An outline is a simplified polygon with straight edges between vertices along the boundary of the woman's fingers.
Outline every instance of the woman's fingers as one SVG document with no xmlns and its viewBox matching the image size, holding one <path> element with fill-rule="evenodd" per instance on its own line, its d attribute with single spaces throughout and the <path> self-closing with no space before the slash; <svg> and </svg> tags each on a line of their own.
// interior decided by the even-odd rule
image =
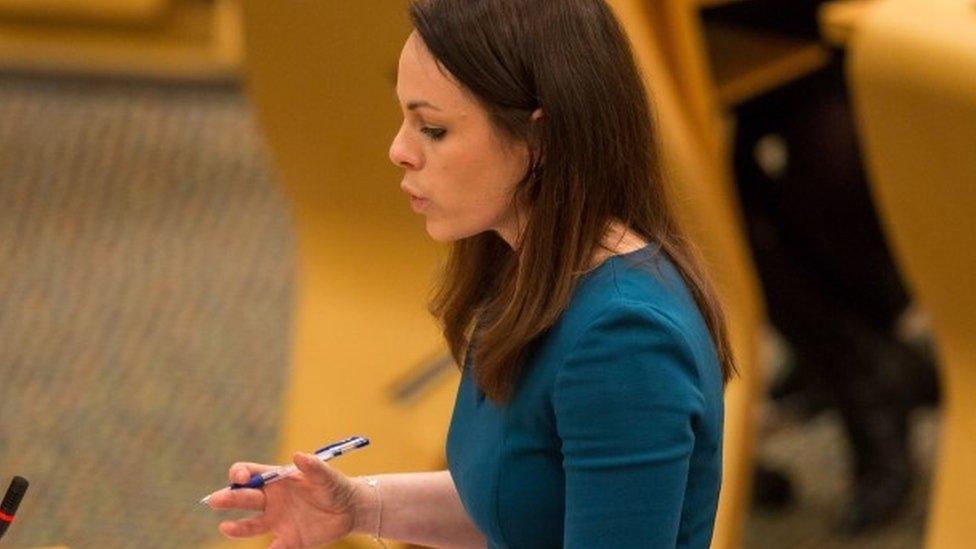
<svg viewBox="0 0 976 549">
<path fill-rule="evenodd" d="M 318 484 L 333 485 L 336 481 L 337 473 L 316 457 L 308 453 L 296 452 L 293 457 L 293 461 L 296 466 L 304 475 L 308 479 Z"/>
<path fill-rule="evenodd" d="M 231 482 L 236 483 L 246 483 L 252 475 L 261 474 L 278 466 L 244 462 L 237 462 L 230 467 L 228 475 Z"/>
<path fill-rule="evenodd" d="M 227 521 L 221 522 L 218 528 L 223 535 L 233 538 L 239 538 L 250 537 L 270 532 L 270 528 L 261 517 L 257 517 L 235 521 Z"/>
<path fill-rule="evenodd" d="M 212 494 L 208 503 L 211 508 L 215 510 L 238 509 L 258 511 L 264 510 L 266 503 L 266 497 L 264 492 L 260 490 L 250 489 L 240 489 L 236 490 L 224 489 Z"/>
</svg>

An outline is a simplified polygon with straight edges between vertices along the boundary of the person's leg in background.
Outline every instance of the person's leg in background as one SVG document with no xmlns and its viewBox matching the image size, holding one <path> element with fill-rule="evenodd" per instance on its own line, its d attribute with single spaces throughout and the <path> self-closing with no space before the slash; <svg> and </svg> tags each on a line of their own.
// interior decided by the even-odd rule
<svg viewBox="0 0 976 549">
<path fill-rule="evenodd" d="M 912 473 L 907 420 L 913 405 L 937 401 L 937 385 L 932 357 L 899 338 L 895 326 L 911 302 L 883 239 L 869 195 L 844 86 L 842 67 L 839 60 L 823 71 L 741 106 L 737 112 L 735 167 L 742 204 L 772 323 L 789 343 L 796 358 L 795 386 L 837 408 L 852 452 L 852 492 L 840 522 L 844 531 L 854 533 L 891 518 L 908 496 Z"/>
</svg>

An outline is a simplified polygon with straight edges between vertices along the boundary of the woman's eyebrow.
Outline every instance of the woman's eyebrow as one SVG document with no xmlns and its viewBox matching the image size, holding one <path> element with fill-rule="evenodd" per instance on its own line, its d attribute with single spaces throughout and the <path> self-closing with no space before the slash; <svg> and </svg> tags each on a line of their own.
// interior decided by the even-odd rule
<svg viewBox="0 0 976 549">
<path fill-rule="evenodd" d="M 411 101 L 407 103 L 407 109 L 411 111 L 421 108 L 428 108 L 437 111 L 442 110 L 426 101 L 420 100 L 415 101 Z"/>
</svg>

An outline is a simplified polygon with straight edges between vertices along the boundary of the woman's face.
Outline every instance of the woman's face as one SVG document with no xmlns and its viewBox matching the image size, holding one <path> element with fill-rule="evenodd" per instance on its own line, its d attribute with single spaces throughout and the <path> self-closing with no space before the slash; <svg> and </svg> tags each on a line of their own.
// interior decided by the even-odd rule
<svg viewBox="0 0 976 549">
<path fill-rule="evenodd" d="M 525 174 L 529 159 L 528 146 L 505 138 L 490 123 L 487 111 L 449 75 L 442 71 L 415 31 L 408 39 L 402 51 L 399 62 L 397 94 L 405 118 L 389 149 L 390 160 L 405 170 L 401 189 L 411 196 L 412 207 L 426 216 L 426 230 L 433 239 L 442 242 L 457 240 L 495 229 L 511 246 L 518 231 L 512 200 L 516 184 Z"/>
</svg>

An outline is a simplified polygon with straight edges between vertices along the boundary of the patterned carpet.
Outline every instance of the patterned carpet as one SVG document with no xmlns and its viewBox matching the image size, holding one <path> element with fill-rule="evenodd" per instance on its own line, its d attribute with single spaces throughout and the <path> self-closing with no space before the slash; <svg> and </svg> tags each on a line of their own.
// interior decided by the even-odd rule
<svg viewBox="0 0 976 549">
<path fill-rule="evenodd" d="M 69 80 L 0 75 L 0 482 L 17 473 L 33 482 L 17 521 L 3 541 L 12 548 L 66 543 L 75 549 L 110 547 L 196 547 L 216 539 L 216 518 L 195 501 L 223 481 L 227 464 L 239 459 L 266 461 L 274 456 L 288 346 L 294 253 L 288 209 L 275 183 L 250 110 L 238 89 Z M 775 515 L 755 513 L 747 527 L 746 548 L 907 548 L 920 546 L 927 483 L 922 480 L 912 505 L 894 526 L 847 542 L 831 536 L 829 527 L 842 501 L 847 464 L 836 420 L 827 414 L 803 429 L 792 425 L 763 439 L 759 453 L 792 472 L 800 497 L 796 506 Z M 924 479 L 930 466 L 937 422 L 933 414 L 921 414 L 916 422 L 918 453 Z"/>
<path fill-rule="evenodd" d="M 195 502 L 226 481 L 226 466 L 238 459 L 266 461 L 274 456 L 289 331 L 294 249 L 286 205 L 272 179 L 253 120 L 238 90 L 0 76 L 0 482 L 18 473 L 32 482 L 20 514 L 3 543 L 15 548 L 64 543 L 73 547 L 191 547 L 217 537 L 215 517 Z"/>
</svg>

